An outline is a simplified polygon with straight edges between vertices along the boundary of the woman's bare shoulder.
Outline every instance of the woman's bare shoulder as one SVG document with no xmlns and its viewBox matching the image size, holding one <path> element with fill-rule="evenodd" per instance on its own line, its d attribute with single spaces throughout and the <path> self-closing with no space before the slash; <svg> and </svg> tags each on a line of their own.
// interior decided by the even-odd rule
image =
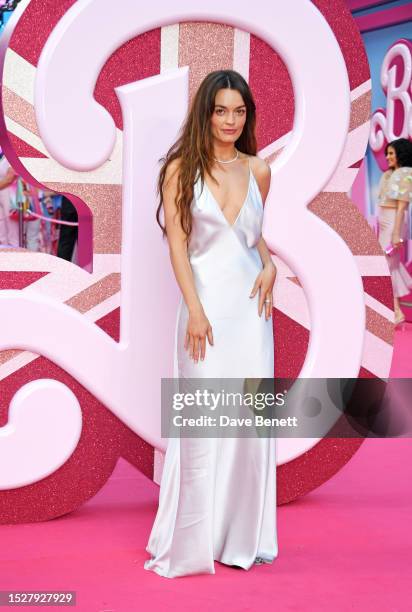
<svg viewBox="0 0 412 612">
<path fill-rule="evenodd" d="M 181 165 L 181 158 L 179 157 L 180 158 L 176 158 L 169 162 L 166 168 L 165 176 L 165 180 L 167 181 L 173 177 L 175 181 L 179 175 L 179 173 Z"/>
<path fill-rule="evenodd" d="M 265 160 L 257 156 L 249 156 L 250 163 L 252 170 L 257 178 L 261 178 L 262 180 L 270 178 L 271 174 L 271 170 L 270 167 Z"/>
<path fill-rule="evenodd" d="M 265 202 L 270 187 L 271 177 L 271 171 L 270 167 L 265 160 L 256 156 L 249 156 L 249 161 L 252 172 L 258 185 L 263 202 Z"/>
</svg>

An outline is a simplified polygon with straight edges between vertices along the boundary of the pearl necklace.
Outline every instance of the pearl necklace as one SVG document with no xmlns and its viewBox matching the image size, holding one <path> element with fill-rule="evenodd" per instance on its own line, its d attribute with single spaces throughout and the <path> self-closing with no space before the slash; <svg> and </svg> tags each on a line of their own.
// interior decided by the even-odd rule
<svg viewBox="0 0 412 612">
<path fill-rule="evenodd" d="M 239 151 L 237 149 L 236 151 L 236 155 L 233 159 L 229 160 L 220 160 L 218 159 L 213 157 L 214 161 L 225 164 L 230 163 L 238 159 L 239 155 Z"/>
</svg>

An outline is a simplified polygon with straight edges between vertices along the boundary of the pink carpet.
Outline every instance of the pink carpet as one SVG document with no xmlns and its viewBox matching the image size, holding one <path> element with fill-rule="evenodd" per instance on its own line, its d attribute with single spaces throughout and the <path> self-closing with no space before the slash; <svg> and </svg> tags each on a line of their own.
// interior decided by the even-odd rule
<svg viewBox="0 0 412 612">
<path fill-rule="evenodd" d="M 412 486 L 412 445 L 409 439 L 366 440 L 352 459 L 334 478 L 307 496 L 278 509 L 279 556 L 272 565 L 255 566 L 248 572 L 216 563 L 216 574 L 170 579 L 164 578 L 143 569 L 144 560 L 148 557 L 145 548 L 157 505 L 158 487 L 122 460 L 106 485 L 97 496 L 71 515 L 46 523 L 15 526 L 0 526 L 0 590 L 76 590 L 78 603 L 75 609 L 83 612 L 104 611 L 129 612 L 140 610 L 173 610 L 201 612 L 206 609 L 237 611 L 264 609 L 319 612 L 323 611 L 410 612 L 412 605 Z M 396 334 L 396 357 L 392 376 L 411 376 L 412 324 L 405 331 Z"/>
</svg>

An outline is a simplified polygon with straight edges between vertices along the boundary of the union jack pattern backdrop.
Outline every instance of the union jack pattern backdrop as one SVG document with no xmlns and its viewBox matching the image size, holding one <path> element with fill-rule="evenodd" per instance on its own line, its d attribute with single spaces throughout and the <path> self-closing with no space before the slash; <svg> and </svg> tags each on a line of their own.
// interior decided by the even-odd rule
<svg viewBox="0 0 412 612">
<path fill-rule="evenodd" d="M 93 214 L 93 270 L 91 274 L 74 265 L 48 255 L 17 250 L 2 252 L 0 256 L 0 288 L 41 292 L 71 306 L 101 327 L 114 338 L 118 339 L 120 294 L 122 118 L 114 87 L 151 76 L 173 67 L 189 65 L 191 97 L 205 75 L 214 69 L 232 68 L 242 73 L 251 86 L 257 105 L 257 130 L 259 154 L 270 162 L 287 143 L 293 126 L 294 109 L 292 84 L 282 59 L 265 43 L 254 35 L 226 25 L 209 23 L 179 23 L 153 30 L 131 40 L 109 58 L 96 85 L 95 97 L 113 116 L 117 129 L 117 143 L 111 159 L 95 172 L 70 172 L 50 157 L 38 133 L 33 105 L 34 82 L 39 55 L 48 36 L 57 22 L 75 0 L 32 0 L 14 32 L 7 52 L 1 93 L 9 138 L 20 160 L 30 173 L 50 189 L 76 195 L 87 204 Z M 24 383 L 46 375 L 66 383 L 79 398 L 84 416 L 82 437 L 75 453 L 56 473 L 36 484 L 0 493 L 0 509 L 7 522 L 46 519 L 72 510 L 97 492 L 108 478 L 119 456 L 123 456 L 150 478 L 160 482 L 163 455 L 133 433 L 71 377 L 41 356 L 25 351 L 12 350 L 0 353 L 0 427 L 6 423 L 10 399 Z M 351 88 L 351 118 L 345 151 L 333 177 L 322 193 L 310 205 L 311 210 L 327 222 L 347 243 L 357 261 L 364 282 L 367 322 L 361 376 L 387 377 L 391 363 L 393 334 L 392 291 L 385 258 L 367 223 L 347 196 L 365 152 L 368 137 L 371 86 L 367 61 L 356 25 L 342 2 L 315 1 L 329 22 L 341 46 L 347 65 Z M 293 271 L 273 254 L 278 270 L 274 296 L 275 356 L 275 375 L 281 377 L 296 377 L 304 359 L 310 331 L 310 319 L 303 291 Z M 314 488 L 331 476 L 353 455 L 362 441 L 325 439 L 302 456 L 278 467 L 279 503 L 284 503 Z M 50 492 L 73 480 L 77 483 L 65 499 L 58 498 L 49 510 Z M 19 510 L 12 515 L 7 510 L 13 506 Z M 82 479 L 78 481 L 79 465 L 82 471 Z"/>
</svg>

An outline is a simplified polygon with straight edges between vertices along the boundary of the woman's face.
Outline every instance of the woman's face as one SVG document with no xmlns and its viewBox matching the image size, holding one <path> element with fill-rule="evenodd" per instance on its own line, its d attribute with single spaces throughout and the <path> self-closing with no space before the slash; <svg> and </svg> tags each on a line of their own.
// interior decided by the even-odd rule
<svg viewBox="0 0 412 612">
<path fill-rule="evenodd" d="M 246 106 L 241 95 L 237 90 L 225 88 L 219 90 L 215 97 L 215 107 L 210 119 L 212 136 L 217 140 L 223 143 L 235 143 L 242 133 L 246 120 Z"/>
<path fill-rule="evenodd" d="M 386 158 L 388 163 L 388 167 L 391 169 L 395 169 L 397 166 L 396 150 L 391 146 L 387 146 Z"/>
</svg>

